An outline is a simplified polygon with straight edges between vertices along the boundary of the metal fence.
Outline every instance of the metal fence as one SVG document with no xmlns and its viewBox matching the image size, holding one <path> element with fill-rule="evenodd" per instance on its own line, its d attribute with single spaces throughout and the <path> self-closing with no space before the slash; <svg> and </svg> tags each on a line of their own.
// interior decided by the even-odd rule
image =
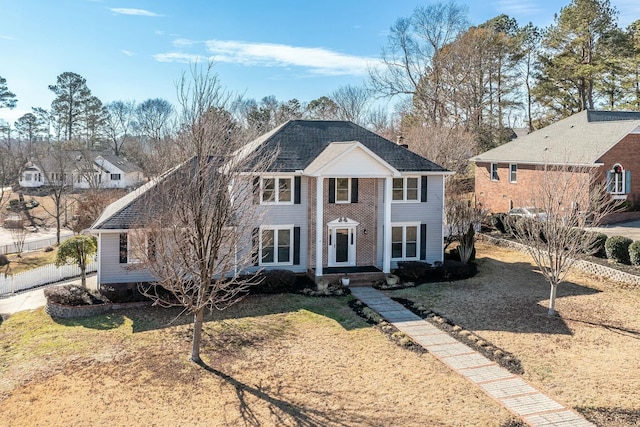
<svg viewBox="0 0 640 427">
<path fill-rule="evenodd" d="M 48 265 L 13 275 L 7 274 L 8 275 L 0 274 L 0 295 L 12 294 L 16 292 L 51 283 L 54 283 L 65 279 L 80 276 L 80 268 L 74 265 L 66 265 L 58 267 L 54 264 L 48 264 Z M 88 273 L 97 271 L 97 261 L 92 261 L 87 266 L 86 272 Z"/>
<path fill-rule="evenodd" d="M 37 240 L 25 241 L 23 247 L 23 252 L 26 252 L 38 250 L 45 248 L 49 246 L 55 246 L 57 242 L 55 235 L 54 237 L 46 238 Z M 16 253 L 17 249 L 13 243 L 4 243 L 0 245 L 0 254 L 7 254 Z M 66 235 L 61 235 L 60 240 L 62 242 L 73 236 L 73 234 Z"/>
</svg>

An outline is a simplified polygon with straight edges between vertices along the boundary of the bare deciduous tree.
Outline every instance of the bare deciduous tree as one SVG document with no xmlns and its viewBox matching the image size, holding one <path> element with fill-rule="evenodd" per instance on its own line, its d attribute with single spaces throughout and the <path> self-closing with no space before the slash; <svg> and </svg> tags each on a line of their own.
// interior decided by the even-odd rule
<svg viewBox="0 0 640 427">
<path fill-rule="evenodd" d="M 475 229 L 480 226 L 486 214 L 482 209 L 472 204 L 470 200 L 462 196 L 456 195 L 449 195 L 445 201 L 445 213 L 446 225 L 445 247 L 456 241 L 458 242 L 458 251 L 461 261 L 466 264 L 472 258 L 475 247 Z"/>
<path fill-rule="evenodd" d="M 368 103 L 371 97 L 371 93 L 366 87 L 362 86 L 347 85 L 340 87 L 331 94 L 331 98 L 337 106 L 337 118 L 340 120 L 346 120 L 364 126 L 367 119 Z"/>
<path fill-rule="evenodd" d="M 108 136 L 109 143 L 115 155 L 120 155 L 124 145 L 135 126 L 134 122 L 136 107 L 134 101 L 115 101 L 105 105 L 108 112 L 105 128 Z"/>
<path fill-rule="evenodd" d="M 411 150 L 434 162 L 460 174 L 465 174 L 468 166 L 468 160 L 476 151 L 477 144 L 474 135 L 460 128 L 453 128 L 446 126 L 430 126 L 419 124 L 408 127 L 403 133 L 404 139 Z"/>
<path fill-rule="evenodd" d="M 585 254 L 591 253 L 596 239 L 595 233 L 585 233 L 584 229 L 588 221 L 596 225 L 607 215 L 616 209 L 617 204 L 606 191 L 606 187 L 597 171 L 590 167 L 545 165 L 540 167 L 545 173 L 539 173 L 541 180 L 535 184 L 530 200 L 522 201 L 523 205 L 533 205 L 545 212 L 547 216 L 536 219 L 523 218 L 507 221 L 507 225 L 517 240 L 524 245 L 538 268 L 551 287 L 548 314 L 554 316 L 557 287 L 565 279 L 573 264 Z"/>
<path fill-rule="evenodd" d="M 258 157 L 250 150 L 240 151 L 242 136 L 238 128 L 230 128 L 228 117 L 218 112 L 228 106 L 229 96 L 221 86 L 210 65 L 205 70 L 193 65 L 190 76 L 183 76 L 178 87 L 179 99 L 182 106 L 182 144 L 191 154 L 191 158 L 157 180 L 148 204 L 144 202 L 147 213 L 135 230 L 128 230 L 141 267 L 147 267 L 158 281 L 142 290 L 162 306 L 182 306 L 185 312 L 193 315 L 194 325 L 191 360 L 201 364 L 200 350 L 204 310 L 222 310 L 242 299 L 251 283 L 250 277 L 240 275 L 245 267 L 252 264 L 251 233 L 246 231 L 256 212 L 251 194 L 253 181 L 250 177 L 264 169 L 266 157 Z M 170 295 L 163 294 L 162 289 L 167 290 Z"/>
</svg>

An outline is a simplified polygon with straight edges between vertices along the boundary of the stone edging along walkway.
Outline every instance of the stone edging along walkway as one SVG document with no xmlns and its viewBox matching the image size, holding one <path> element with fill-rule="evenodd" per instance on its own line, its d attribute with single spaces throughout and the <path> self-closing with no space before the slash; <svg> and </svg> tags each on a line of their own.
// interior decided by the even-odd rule
<svg viewBox="0 0 640 427">
<path fill-rule="evenodd" d="M 530 425 L 536 427 L 568 427 L 585 427 L 594 425 L 578 414 L 527 383 L 517 375 L 511 373 L 413 313 L 381 292 L 370 287 L 356 287 L 351 289 L 352 295 L 367 305 L 424 348 L 447 366 L 478 386 L 489 396 Z"/>
</svg>

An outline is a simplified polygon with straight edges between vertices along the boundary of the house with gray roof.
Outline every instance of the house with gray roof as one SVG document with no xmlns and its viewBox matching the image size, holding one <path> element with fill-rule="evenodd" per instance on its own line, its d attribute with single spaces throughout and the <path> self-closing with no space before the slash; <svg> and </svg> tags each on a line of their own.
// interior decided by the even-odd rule
<svg viewBox="0 0 640 427">
<path fill-rule="evenodd" d="M 125 158 L 108 153 L 82 150 L 65 150 L 67 151 L 52 153 L 47 156 L 29 161 L 23 168 L 19 180 L 19 185 L 24 188 L 36 188 L 64 184 L 75 189 L 102 188 L 112 189 L 116 188 L 125 189 L 139 186 L 144 180 L 144 175 L 142 169 Z"/>
<path fill-rule="evenodd" d="M 242 226 L 252 231 L 248 246 L 257 255 L 255 265 L 246 267 L 247 273 L 263 269 L 286 269 L 299 273 L 309 273 L 317 277 L 333 273 L 347 273 L 365 271 L 388 272 L 402 260 L 443 261 L 444 179 L 453 173 L 395 143 L 350 122 L 332 121 L 293 120 L 286 123 L 246 144 L 238 153 L 273 149 L 277 156 L 267 170 L 258 176 L 247 176 L 249 186 L 254 189 L 253 206 L 260 211 L 259 222 Z M 150 272 L 139 268 L 129 268 L 135 257 L 131 257 L 130 236 L 141 231 L 135 229 L 138 217 L 152 208 L 156 183 L 166 178 L 161 176 L 110 205 L 92 227 L 90 231 L 98 236 L 98 283 L 103 284 L 154 281 Z"/>
<path fill-rule="evenodd" d="M 576 174 L 594 169 L 606 185 L 607 191 L 614 199 L 636 201 L 640 196 L 640 143 L 640 112 L 598 111 L 589 110 L 580 112 L 541 129 L 515 139 L 503 145 L 469 159 L 475 163 L 475 191 L 477 201 L 486 209 L 493 212 L 505 212 L 514 207 L 535 205 L 532 196 L 549 166 L 561 166 L 575 169 Z"/>
</svg>

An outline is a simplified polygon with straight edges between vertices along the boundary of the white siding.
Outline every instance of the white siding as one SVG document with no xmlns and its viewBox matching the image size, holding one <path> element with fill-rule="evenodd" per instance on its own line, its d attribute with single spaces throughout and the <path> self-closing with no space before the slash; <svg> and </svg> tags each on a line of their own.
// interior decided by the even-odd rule
<svg viewBox="0 0 640 427">
<path fill-rule="evenodd" d="M 120 283 L 143 282 L 155 280 L 148 270 L 133 268 L 133 265 L 127 264 L 120 264 L 119 259 L 119 232 L 102 232 L 99 240 L 98 257 L 100 263 L 99 270 L 99 278 L 100 284 Z"/>
</svg>

